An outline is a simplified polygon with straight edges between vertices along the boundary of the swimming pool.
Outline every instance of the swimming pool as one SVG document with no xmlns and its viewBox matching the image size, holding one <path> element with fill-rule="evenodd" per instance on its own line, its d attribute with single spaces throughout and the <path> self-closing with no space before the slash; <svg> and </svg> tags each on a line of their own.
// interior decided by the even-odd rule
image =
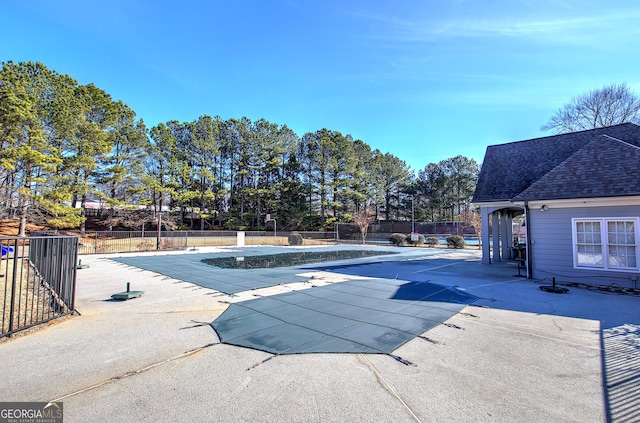
<svg viewBox="0 0 640 423">
<path fill-rule="evenodd" d="M 283 267 L 337 260 L 360 258 L 381 255 L 395 254 L 394 252 L 386 251 L 360 250 L 334 250 L 330 251 L 307 251 L 287 253 L 248 256 L 240 255 L 232 257 L 220 257 L 204 259 L 202 262 L 215 267 L 227 269 L 254 269 Z"/>
</svg>

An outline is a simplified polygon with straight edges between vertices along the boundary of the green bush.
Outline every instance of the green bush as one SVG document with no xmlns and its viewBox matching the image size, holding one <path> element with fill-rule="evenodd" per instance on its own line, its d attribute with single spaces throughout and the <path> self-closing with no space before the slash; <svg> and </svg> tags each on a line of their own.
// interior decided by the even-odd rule
<svg viewBox="0 0 640 423">
<path fill-rule="evenodd" d="M 416 241 L 412 241 L 412 237 L 410 233 L 406 238 L 406 242 L 410 244 L 411 245 L 420 245 L 424 244 L 424 237 L 422 234 L 418 234 L 418 240 Z"/>
<path fill-rule="evenodd" d="M 399 246 L 403 245 L 406 241 L 407 237 L 405 234 L 395 233 L 389 237 L 389 241 L 394 245 Z"/>
<path fill-rule="evenodd" d="M 465 247 L 465 243 L 464 238 L 458 235 L 452 235 L 447 237 L 446 242 L 447 240 L 447 245 L 456 249 L 462 249 Z"/>
<path fill-rule="evenodd" d="M 293 232 L 288 236 L 288 244 L 292 246 L 303 245 L 303 237 L 299 233 Z"/>
<path fill-rule="evenodd" d="M 437 245 L 439 245 L 439 239 L 436 237 L 428 237 L 426 242 L 429 246 L 433 247 Z"/>
</svg>

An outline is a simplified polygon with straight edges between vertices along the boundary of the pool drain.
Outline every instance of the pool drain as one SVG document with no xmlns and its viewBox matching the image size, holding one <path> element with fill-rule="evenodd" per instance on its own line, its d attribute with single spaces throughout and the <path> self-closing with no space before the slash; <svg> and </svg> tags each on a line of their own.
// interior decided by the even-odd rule
<svg viewBox="0 0 640 423">
<path fill-rule="evenodd" d="M 130 283 L 127 283 L 126 287 L 126 291 L 118 293 L 112 295 L 111 298 L 115 300 L 119 300 L 123 301 L 135 298 L 142 296 L 144 292 L 142 291 L 131 291 L 130 288 Z"/>
</svg>

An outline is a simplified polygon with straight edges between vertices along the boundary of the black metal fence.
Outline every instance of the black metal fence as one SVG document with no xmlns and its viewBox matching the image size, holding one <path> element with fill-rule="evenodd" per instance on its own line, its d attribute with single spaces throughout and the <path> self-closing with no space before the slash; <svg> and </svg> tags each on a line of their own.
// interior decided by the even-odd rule
<svg viewBox="0 0 640 423">
<path fill-rule="evenodd" d="M 0 338 L 5 336 L 71 313 L 74 309 L 78 244 L 78 238 L 66 236 L 46 236 L 25 238 L 0 238 L 1 255 L 0 260 L 0 310 L 2 314 L 2 321 L 0 325 Z"/>
<path fill-rule="evenodd" d="M 238 231 L 164 231 L 160 232 L 152 231 L 57 231 L 40 231 L 31 233 L 36 236 L 68 235 L 78 237 L 80 242 L 78 251 L 79 255 L 153 251 L 160 250 L 182 250 L 193 248 L 211 246 L 236 246 L 238 241 Z M 291 232 L 253 231 L 244 231 L 244 245 L 288 245 L 288 236 Z M 306 245 L 336 243 L 335 232 L 298 232 L 303 236 Z"/>
</svg>

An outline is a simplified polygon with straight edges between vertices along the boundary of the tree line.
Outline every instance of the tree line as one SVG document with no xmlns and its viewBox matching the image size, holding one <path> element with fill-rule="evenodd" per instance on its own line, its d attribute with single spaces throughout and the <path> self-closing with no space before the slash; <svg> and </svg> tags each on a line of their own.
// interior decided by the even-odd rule
<svg viewBox="0 0 640 423">
<path fill-rule="evenodd" d="M 352 222 L 357 213 L 367 212 L 373 220 L 451 220 L 468 212 L 479 169 L 475 160 L 459 156 L 428 165 L 416 175 L 406 162 L 391 154 L 372 148 L 363 141 L 334 130 L 322 129 L 299 136 L 288 127 L 261 119 L 253 121 L 246 117 L 224 120 L 217 116 L 203 115 L 191 122 L 170 121 L 148 128 L 129 106 L 92 84 L 82 85 L 70 76 L 58 73 L 41 63 L 4 61 L 0 70 L 0 217 L 20 218 L 22 236 L 27 221 L 44 222 L 58 228 L 84 228 L 86 207 L 89 201 L 99 201 L 108 211 L 107 220 L 115 224 L 125 216 L 132 216 L 130 226 L 163 212 L 163 219 L 191 229 L 264 229 L 267 214 L 283 230 L 327 230 L 336 222 Z"/>
</svg>

